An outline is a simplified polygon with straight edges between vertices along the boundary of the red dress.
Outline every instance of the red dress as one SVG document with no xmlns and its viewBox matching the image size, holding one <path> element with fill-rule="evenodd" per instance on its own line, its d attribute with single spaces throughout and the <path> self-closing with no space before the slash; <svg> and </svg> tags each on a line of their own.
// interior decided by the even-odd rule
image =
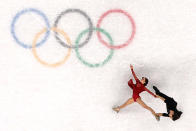
<svg viewBox="0 0 196 131">
<path fill-rule="evenodd" d="M 146 91 L 155 97 L 156 97 L 156 95 L 147 89 L 140 81 L 136 76 L 132 68 L 131 70 L 133 75 L 135 80 L 136 80 L 136 84 L 133 83 L 132 79 L 130 79 L 128 83 L 129 87 L 133 89 L 133 93 L 132 97 L 134 100 L 135 102 L 137 98 L 140 98 L 139 94 L 144 91 Z"/>
</svg>

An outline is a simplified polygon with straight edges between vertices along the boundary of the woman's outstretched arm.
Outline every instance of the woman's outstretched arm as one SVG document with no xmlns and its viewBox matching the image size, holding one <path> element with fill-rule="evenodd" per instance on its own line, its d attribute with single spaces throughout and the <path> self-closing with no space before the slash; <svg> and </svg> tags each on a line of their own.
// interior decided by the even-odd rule
<svg viewBox="0 0 196 131">
<path fill-rule="evenodd" d="M 145 91 L 146 91 L 150 94 L 155 97 L 157 97 L 157 96 L 145 87 Z"/>
<path fill-rule="evenodd" d="M 131 64 L 130 66 L 132 73 L 133 76 L 136 81 L 139 80 L 136 75 L 134 71 L 133 70 L 133 66 Z"/>
</svg>

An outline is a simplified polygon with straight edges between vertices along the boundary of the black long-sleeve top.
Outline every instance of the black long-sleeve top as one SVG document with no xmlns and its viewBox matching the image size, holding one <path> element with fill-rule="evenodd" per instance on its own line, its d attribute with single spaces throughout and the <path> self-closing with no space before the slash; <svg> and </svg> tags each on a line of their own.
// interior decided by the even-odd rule
<svg viewBox="0 0 196 131">
<path fill-rule="evenodd" d="M 165 99 L 164 103 L 165 101 L 167 109 L 167 113 L 163 113 L 162 116 L 169 117 L 170 110 L 175 111 L 173 112 L 177 111 L 176 106 L 177 108 L 177 103 L 173 98 L 169 97 L 166 99 Z"/>
</svg>

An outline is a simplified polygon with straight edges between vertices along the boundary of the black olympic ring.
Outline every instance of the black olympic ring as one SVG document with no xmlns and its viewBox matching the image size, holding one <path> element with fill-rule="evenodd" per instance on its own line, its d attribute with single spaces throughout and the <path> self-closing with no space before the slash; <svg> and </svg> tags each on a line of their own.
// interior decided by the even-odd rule
<svg viewBox="0 0 196 131">
<path fill-rule="evenodd" d="M 92 37 L 93 31 L 93 24 L 89 16 L 83 11 L 79 9 L 68 9 L 60 13 L 60 15 L 58 15 L 55 21 L 54 26 L 56 28 L 58 28 L 58 24 L 61 18 L 68 13 L 78 13 L 85 17 L 87 19 L 89 26 L 88 30 L 89 29 L 88 35 L 84 42 L 80 43 L 77 48 L 78 48 L 82 47 L 89 42 L 90 38 Z M 76 48 L 74 45 L 71 45 L 71 46 L 62 41 L 59 37 L 57 32 L 53 33 L 55 34 L 55 37 L 58 42 L 63 46 L 69 48 Z"/>
</svg>

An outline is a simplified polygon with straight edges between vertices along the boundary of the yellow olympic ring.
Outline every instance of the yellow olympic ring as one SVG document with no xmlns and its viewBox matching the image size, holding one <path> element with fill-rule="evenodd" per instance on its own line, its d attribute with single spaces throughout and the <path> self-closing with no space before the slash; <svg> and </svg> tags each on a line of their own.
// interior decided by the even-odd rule
<svg viewBox="0 0 196 131">
<path fill-rule="evenodd" d="M 45 28 L 39 32 L 35 35 L 35 37 L 33 41 L 32 48 L 32 52 L 37 61 L 46 66 L 53 67 L 55 67 L 60 66 L 60 65 L 65 63 L 70 56 L 71 52 L 71 48 L 68 49 L 68 53 L 67 54 L 63 59 L 63 60 L 60 61 L 55 63 L 48 63 L 44 61 L 41 59 L 40 58 L 37 54 L 36 48 L 36 44 L 40 36 L 48 30 Z M 62 30 L 61 30 L 57 28 L 53 27 L 54 28 L 49 29 L 55 32 L 57 32 L 63 35 L 63 36 L 66 40 L 69 45 L 71 45 L 71 41 L 67 34 Z"/>
</svg>

